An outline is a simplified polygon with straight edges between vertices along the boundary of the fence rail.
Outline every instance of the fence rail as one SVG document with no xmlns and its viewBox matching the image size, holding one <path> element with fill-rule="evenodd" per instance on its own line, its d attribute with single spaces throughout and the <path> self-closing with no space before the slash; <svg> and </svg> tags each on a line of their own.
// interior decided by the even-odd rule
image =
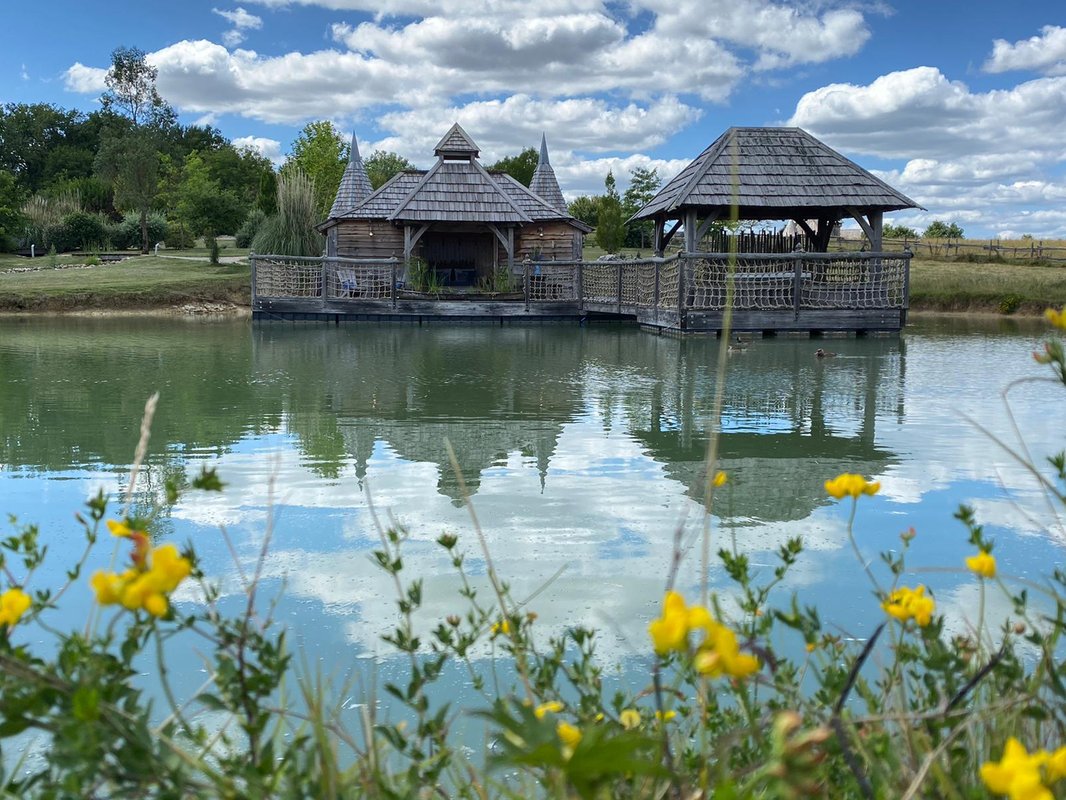
<svg viewBox="0 0 1066 800">
<path fill-rule="evenodd" d="M 898 254 L 907 249 L 916 257 L 926 256 L 934 258 L 956 258 L 969 256 L 1018 260 L 1055 261 L 1066 262 L 1066 248 L 1062 240 L 1011 240 L 991 239 L 985 240 L 963 239 L 932 239 L 907 237 L 903 238 L 883 239 L 882 251 Z M 866 240 L 835 237 L 829 243 L 830 250 L 850 251 L 862 246 Z"/>
<path fill-rule="evenodd" d="M 643 310 L 687 312 L 719 311 L 725 308 L 731 292 L 735 310 L 800 313 L 805 310 L 830 310 L 907 309 L 911 252 L 846 252 L 812 253 L 800 252 L 774 254 L 682 253 L 668 258 L 587 262 L 579 261 L 523 262 L 520 269 L 522 297 L 511 302 L 530 305 L 568 303 L 594 311 L 635 314 Z M 405 269 L 399 259 L 304 258 L 252 254 L 253 308 L 264 308 L 272 301 L 318 301 L 319 305 L 343 306 L 348 301 L 389 301 L 394 308 L 412 289 L 404 286 Z"/>
</svg>

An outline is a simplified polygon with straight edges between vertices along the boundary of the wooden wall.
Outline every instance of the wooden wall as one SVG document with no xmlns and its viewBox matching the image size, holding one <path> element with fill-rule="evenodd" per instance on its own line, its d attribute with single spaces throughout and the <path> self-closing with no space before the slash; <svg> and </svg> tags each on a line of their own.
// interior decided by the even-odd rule
<svg viewBox="0 0 1066 800">
<path fill-rule="evenodd" d="M 529 224 L 515 232 L 515 262 L 517 267 L 526 257 L 533 259 L 539 249 L 540 257 L 544 260 L 552 260 L 567 261 L 581 258 L 582 235 L 579 230 L 562 221 Z M 507 264 L 506 250 L 500 245 L 498 255 L 499 264 Z"/>
<path fill-rule="evenodd" d="M 402 259 L 404 255 L 404 242 L 403 229 L 385 220 L 340 220 L 336 226 L 337 242 L 337 255 L 342 257 L 387 258 L 394 256 Z M 415 255 L 420 255 L 421 245 L 416 246 Z"/>
</svg>

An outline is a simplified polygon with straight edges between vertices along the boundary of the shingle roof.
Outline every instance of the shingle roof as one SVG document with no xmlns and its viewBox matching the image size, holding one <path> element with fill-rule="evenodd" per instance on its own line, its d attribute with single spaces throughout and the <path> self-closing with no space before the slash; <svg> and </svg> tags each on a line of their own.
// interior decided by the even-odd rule
<svg viewBox="0 0 1066 800">
<path fill-rule="evenodd" d="M 442 157 L 477 157 L 479 153 L 479 148 L 460 125 L 456 121 L 435 148 L 435 155 Z"/>
<path fill-rule="evenodd" d="M 550 205 L 563 213 L 567 215 L 567 206 L 556 177 L 550 164 L 546 142 L 546 138 L 543 134 L 539 159 L 529 187 L 535 194 L 542 198 Z"/>
<path fill-rule="evenodd" d="M 671 214 L 683 208 L 730 207 L 736 203 L 751 218 L 775 219 L 775 213 L 807 209 L 858 208 L 868 211 L 888 211 L 919 206 L 912 200 L 799 128 L 734 128 L 727 131 L 666 185 L 633 219 L 650 218 L 662 213 Z"/>
<path fill-rule="evenodd" d="M 376 218 L 383 219 L 388 218 L 403 199 L 407 197 L 421 181 L 426 174 L 425 170 L 407 170 L 396 175 L 376 190 L 360 204 L 348 210 L 341 218 L 371 219 Z"/>
<path fill-rule="evenodd" d="M 553 207 L 542 197 L 535 193 L 509 174 L 501 172 L 490 173 L 499 185 L 532 221 L 545 221 L 565 219 L 585 232 L 589 232 L 593 229 L 565 212 Z"/>
<path fill-rule="evenodd" d="M 356 138 L 353 133 L 349 160 L 342 177 L 335 199 L 327 219 L 333 219 L 341 216 L 347 211 L 363 201 L 372 193 L 372 188 L 364 165 L 359 152 Z"/>
<path fill-rule="evenodd" d="M 492 222 L 522 223 L 532 221 L 476 161 L 447 161 L 442 159 L 428 171 L 421 181 L 389 216 L 389 219 L 411 221 Z"/>
</svg>

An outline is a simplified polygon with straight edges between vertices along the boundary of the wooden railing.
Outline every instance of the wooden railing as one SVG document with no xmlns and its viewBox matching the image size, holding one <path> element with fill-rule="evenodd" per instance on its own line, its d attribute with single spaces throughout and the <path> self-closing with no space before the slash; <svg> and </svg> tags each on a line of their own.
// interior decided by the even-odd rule
<svg viewBox="0 0 1066 800">
<path fill-rule="evenodd" d="M 733 309 L 799 313 L 807 309 L 907 309 L 911 252 L 891 253 L 882 252 L 757 254 L 683 253 L 667 258 L 606 261 L 525 261 L 519 266 L 522 298 L 527 310 L 534 304 L 563 303 L 594 311 L 632 314 L 643 308 L 685 312 L 724 310 L 731 285 Z M 312 301 L 308 305 L 345 305 L 349 301 L 385 301 L 395 308 L 411 288 L 404 285 L 405 270 L 400 259 L 307 258 L 251 254 L 253 309 L 270 300 Z"/>
</svg>

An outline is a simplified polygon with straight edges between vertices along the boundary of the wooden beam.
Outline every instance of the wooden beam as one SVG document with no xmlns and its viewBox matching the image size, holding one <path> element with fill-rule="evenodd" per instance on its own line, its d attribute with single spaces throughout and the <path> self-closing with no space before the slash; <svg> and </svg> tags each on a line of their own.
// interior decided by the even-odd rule
<svg viewBox="0 0 1066 800">
<path fill-rule="evenodd" d="M 695 237 L 696 246 L 698 246 L 708 231 L 712 223 L 719 219 L 720 215 L 720 211 L 715 210 L 700 224 Z"/>
<path fill-rule="evenodd" d="M 665 219 L 664 221 L 664 230 L 661 245 L 664 251 L 674 235 L 681 227 L 681 221 L 677 220 L 672 228 L 668 231 L 665 230 Z M 660 256 L 664 255 L 660 252 Z"/>
<path fill-rule="evenodd" d="M 421 237 L 430 227 L 432 223 L 425 223 L 419 227 L 411 237 L 411 249 L 413 250 Z"/>
<path fill-rule="evenodd" d="M 876 235 L 871 225 L 858 209 L 853 207 L 848 207 L 847 210 L 849 214 L 861 227 L 871 244 L 871 248 L 874 249 L 874 242 L 876 237 L 879 248 L 880 244 L 880 230 Z M 876 216 L 881 217 L 880 212 Z M 873 212 L 870 217 L 874 217 Z"/>
<path fill-rule="evenodd" d="M 496 237 L 500 243 L 507 251 L 509 256 L 513 257 L 513 237 L 511 240 L 511 244 L 509 244 L 509 239 L 499 228 L 495 223 L 486 223 L 486 225 Z"/>
<path fill-rule="evenodd" d="M 697 229 L 698 225 L 697 220 L 697 213 L 695 209 L 688 209 L 685 213 L 684 218 L 685 240 L 685 248 L 686 252 L 695 252 L 698 244 L 696 237 Z"/>
</svg>

